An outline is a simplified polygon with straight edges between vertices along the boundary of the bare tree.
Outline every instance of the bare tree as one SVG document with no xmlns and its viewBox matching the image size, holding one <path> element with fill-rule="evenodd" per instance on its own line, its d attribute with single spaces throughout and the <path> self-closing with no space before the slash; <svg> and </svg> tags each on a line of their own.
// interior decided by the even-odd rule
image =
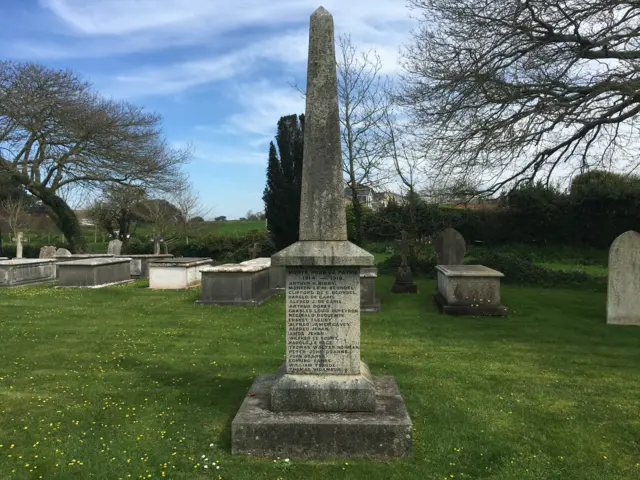
<svg viewBox="0 0 640 480">
<path fill-rule="evenodd" d="M 187 235 L 190 225 L 191 220 L 196 217 L 205 217 L 210 214 L 211 210 L 203 206 L 199 195 L 194 191 L 193 186 L 189 183 L 187 179 L 182 179 L 175 188 L 172 196 L 172 200 L 180 215 L 178 220 L 180 233 L 183 237 Z"/>
<path fill-rule="evenodd" d="M 151 224 L 153 231 L 154 253 L 159 255 L 161 245 L 164 251 L 162 253 L 168 253 L 168 249 L 167 244 L 175 239 L 169 236 L 175 236 L 176 226 L 180 224 L 181 213 L 175 206 L 165 199 L 152 199 L 142 203 L 145 219 Z"/>
<path fill-rule="evenodd" d="M 140 206 L 148 196 L 142 187 L 135 185 L 128 185 L 110 184 L 103 188 L 102 197 L 89 207 L 89 215 L 96 225 L 107 231 L 111 237 L 115 238 L 117 236 L 122 242 L 127 243 L 131 229 L 135 221 L 138 216 L 136 212 L 140 210 Z"/>
<path fill-rule="evenodd" d="M 621 168 L 631 171 L 639 166 L 637 137 L 640 108 L 640 7 L 637 2 L 596 0 L 574 1 L 538 0 L 409 0 L 422 19 L 410 45 L 404 52 L 405 68 L 403 101 L 411 110 L 416 129 L 422 131 L 425 148 L 437 151 L 432 166 L 442 178 L 455 178 L 463 183 L 481 183 L 488 193 L 545 177 L 548 184 L 552 178 L 594 168 Z"/>
<path fill-rule="evenodd" d="M 179 168 L 188 158 L 188 152 L 175 150 L 167 146 L 160 129 L 160 117 L 131 104 L 103 98 L 92 90 L 89 84 L 70 71 L 51 69 L 39 64 L 4 61 L 0 63 L 0 167 L 46 205 L 60 230 L 64 233 L 73 250 L 83 249 L 85 245 L 78 221 L 68 204 L 58 194 L 67 184 L 90 188 L 101 187 L 104 183 L 143 184 L 148 188 L 168 189 L 179 172 Z"/>
<path fill-rule="evenodd" d="M 389 98 L 386 92 L 388 88 L 387 79 L 381 73 L 382 63 L 378 54 L 374 50 L 358 53 L 349 36 L 340 36 L 338 42 L 339 51 L 337 62 L 338 92 L 340 111 L 343 163 L 343 169 L 347 179 L 347 186 L 350 191 L 355 223 L 355 242 L 361 244 L 363 240 L 363 210 L 359 195 L 365 187 L 373 189 L 380 186 L 388 177 L 389 173 L 386 167 L 387 141 L 378 133 L 378 124 L 382 122 L 389 107 Z"/>
<path fill-rule="evenodd" d="M 0 216 L 6 223 L 13 237 L 17 238 L 17 233 L 27 226 L 29 217 L 28 210 L 29 204 L 22 195 L 18 197 L 9 197 L 2 201 L 0 205 Z"/>
</svg>

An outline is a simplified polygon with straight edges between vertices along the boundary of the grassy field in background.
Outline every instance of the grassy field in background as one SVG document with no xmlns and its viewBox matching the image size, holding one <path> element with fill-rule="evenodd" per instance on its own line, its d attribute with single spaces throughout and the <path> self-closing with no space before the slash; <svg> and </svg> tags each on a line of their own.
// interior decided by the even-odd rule
<svg viewBox="0 0 640 480">
<path fill-rule="evenodd" d="M 143 282 L 97 290 L 65 290 L 41 286 L 0 290 L 0 479 L 29 479 L 290 479 L 397 479 L 588 480 L 640 478 L 640 354 L 640 328 L 605 324 L 606 294 L 583 291 L 503 286 L 503 303 L 510 308 L 509 318 L 446 317 L 438 314 L 431 299 L 435 282 L 418 279 L 419 295 L 390 295 L 391 276 L 380 276 L 377 286 L 382 302 L 381 313 L 362 316 L 362 356 L 375 375 L 394 375 L 414 424 L 413 456 L 395 461 L 338 460 L 307 462 L 230 456 L 230 423 L 256 375 L 275 372 L 285 355 L 285 303 L 281 293 L 258 309 L 194 306 L 199 290 L 180 292 L 149 291 Z"/>
</svg>

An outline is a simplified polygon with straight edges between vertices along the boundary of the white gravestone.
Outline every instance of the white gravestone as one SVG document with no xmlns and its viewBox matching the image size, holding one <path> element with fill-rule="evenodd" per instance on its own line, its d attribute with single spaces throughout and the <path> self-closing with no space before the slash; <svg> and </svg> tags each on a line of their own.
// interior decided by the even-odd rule
<svg viewBox="0 0 640 480">
<path fill-rule="evenodd" d="M 122 246 L 122 241 L 115 239 L 116 240 L 111 240 L 108 245 L 108 249 L 107 254 L 113 255 L 117 255 L 116 256 L 121 254 Z"/>
<path fill-rule="evenodd" d="M 608 276 L 607 311 L 607 323 L 611 324 L 632 325 L 640 325 L 640 233 L 633 231 L 628 231 L 617 237 L 611 245 L 609 253 Z"/>
</svg>

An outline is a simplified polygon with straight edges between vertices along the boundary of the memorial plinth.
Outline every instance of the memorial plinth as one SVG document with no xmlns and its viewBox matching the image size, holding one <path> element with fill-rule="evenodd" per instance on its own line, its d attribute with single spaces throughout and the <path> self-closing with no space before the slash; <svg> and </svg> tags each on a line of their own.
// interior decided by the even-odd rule
<svg viewBox="0 0 640 480">
<path fill-rule="evenodd" d="M 56 281 L 56 267 L 55 260 L 51 259 L 15 259 L 11 260 L 5 259 L 0 259 L 0 287 L 11 287 Z"/>
<path fill-rule="evenodd" d="M 504 275 L 500 272 L 481 265 L 439 265 L 436 267 L 437 273 L 437 284 L 438 292 L 434 297 L 441 312 L 450 315 L 479 315 L 502 316 L 507 315 L 507 308 L 501 305 L 500 290 L 500 280 Z"/>
<path fill-rule="evenodd" d="M 270 260 L 266 259 L 269 263 L 257 261 L 251 261 L 240 264 L 227 264 L 200 269 L 202 275 L 201 288 L 201 298 L 194 303 L 201 304 L 231 305 L 242 306 L 259 306 L 274 294 L 270 287 Z"/>
<path fill-rule="evenodd" d="M 271 267 L 286 267 L 286 361 L 275 375 L 258 377 L 232 423 L 232 453 L 266 456 L 285 456 L 303 458 L 342 457 L 392 457 L 408 455 L 411 448 L 411 422 L 394 380 L 390 377 L 373 377 L 360 357 L 360 268 L 373 266 L 373 255 L 348 241 L 343 196 L 342 164 L 333 18 L 322 6 L 311 17 L 309 43 L 304 150 L 302 172 L 299 241 L 271 256 Z"/>
<path fill-rule="evenodd" d="M 156 261 L 149 264 L 149 287 L 152 289 L 186 289 L 198 286 L 201 282 L 201 270 L 212 265 L 213 261 L 211 258 L 196 258 L 187 257 L 183 258 L 172 258 Z"/>
<path fill-rule="evenodd" d="M 130 273 L 130 258 L 88 258 L 59 263 L 57 266 L 60 287 L 93 288 L 98 288 L 131 282 Z"/>
</svg>

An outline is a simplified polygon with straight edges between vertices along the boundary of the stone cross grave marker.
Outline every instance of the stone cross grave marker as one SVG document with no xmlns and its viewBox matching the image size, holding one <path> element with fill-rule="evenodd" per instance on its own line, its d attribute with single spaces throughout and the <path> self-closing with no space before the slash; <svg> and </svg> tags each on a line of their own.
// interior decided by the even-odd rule
<svg viewBox="0 0 640 480">
<path fill-rule="evenodd" d="M 119 255 L 121 254 L 122 246 L 123 242 L 122 241 L 118 239 L 114 239 L 109 242 L 108 247 L 107 254 L 115 255 Z"/>
<path fill-rule="evenodd" d="M 465 239 L 458 231 L 452 228 L 446 228 L 438 234 L 435 243 L 438 265 L 462 265 L 464 262 L 464 257 L 466 249 Z"/>
<path fill-rule="evenodd" d="M 300 214 L 299 241 L 271 256 L 271 267 L 286 267 L 286 361 L 275 376 L 267 375 L 258 377 L 232 424 L 232 452 L 259 456 L 292 455 L 308 458 L 332 456 L 368 456 L 389 457 L 406 455 L 410 449 L 411 425 L 403 400 L 392 377 L 372 377 L 367 367 L 360 359 L 360 268 L 373 266 L 373 255 L 348 241 L 343 195 L 341 143 L 333 16 L 321 6 L 312 14 L 310 24 L 305 127 Z"/>
<path fill-rule="evenodd" d="M 607 323 L 611 324 L 634 325 L 640 325 L 640 233 L 633 231 L 627 231 L 616 238 L 610 247 L 608 267 Z"/>
<path fill-rule="evenodd" d="M 253 246 L 249 248 L 249 251 L 250 259 L 253 259 L 258 258 L 261 251 L 260 245 L 257 241 Z"/>
<path fill-rule="evenodd" d="M 408 263 L 408 258 L 410 247 L 410 243 L 408 234 L 406 230 L 401 230 L 401 264 L 398 270 L 391 289 L 392 293 L 417 293 L 417 285 L 414 283 L 411 269 Z"/>
<path fill-rule="evenodd" d="M 23 258 L 23 243 L 22 245 L 23 237 L 23 232 L 17 232 L 16 241 L 16 258 L 20 259 Z"/>
</svg>

